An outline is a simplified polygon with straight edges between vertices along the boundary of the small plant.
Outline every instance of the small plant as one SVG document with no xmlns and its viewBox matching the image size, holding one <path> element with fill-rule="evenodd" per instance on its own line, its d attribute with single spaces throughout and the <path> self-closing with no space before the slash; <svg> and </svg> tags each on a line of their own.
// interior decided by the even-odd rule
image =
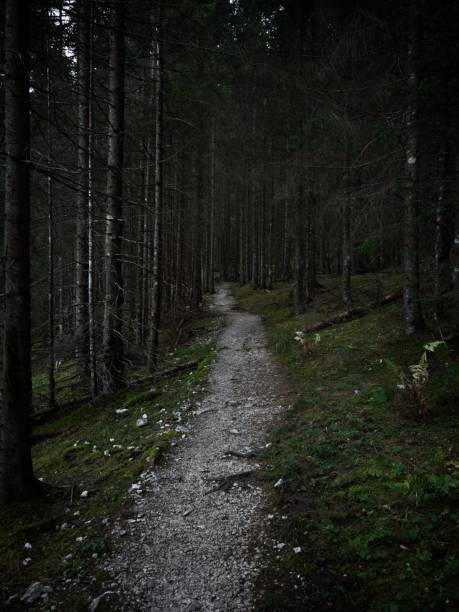
<svg viewBox="0 0 459 612">
<path fill-rule="evenodd" d="M 304 332 L 303 332 L 299 330 L 295 332 L 294 338 L 295 342 L 296 342 L 304 346 L 305 342 L 305 337 Z"/>
<path fill-rule="evenodd" d="M 408 372 L 404 372 L 390 360 L 386 360 L 386 364 L 400 377 L 400 383 L 396 386 L 403 394 L 406 401 L 406 405 L 410 413 L 417 418 L 424 418 L 428 412 L 428 406 L 426 388 L 430 376 L 428 355 L 435 352 L 440 346 L 445 346 L 445 342 L 441 341 L 433 341 L 424 345 L 424 350 L 418 363 L 408 366 Z"/>
<path fill-rule="evenodd" d="M 321 341 L 321 337 L 319 333 L 315 333 L 313 340 L 307 340 L 305 336 L 304 332 L 299 330 L 295 332 L 294 337 L 295 342 L 299 343 L 303 348 L 305 354 L 308 355 L 314 352 L 314 350 Z"/>
</svg>

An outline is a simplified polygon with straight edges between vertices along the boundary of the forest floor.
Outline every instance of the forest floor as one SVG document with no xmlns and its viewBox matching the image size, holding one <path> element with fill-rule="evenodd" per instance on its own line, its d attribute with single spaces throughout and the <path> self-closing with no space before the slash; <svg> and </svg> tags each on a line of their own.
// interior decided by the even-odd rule
<svg viewBox="0 0 459 612">
<path fill-rule="evenodd" d="M 146 469 L 153 469 L 184 434 L 182 430 L 189 416 L 199 409 L 201 399 L 206 392 L 210 366 L 214 358 L 216 340 L 221 328 L 221 318 L 216 314 L 206 311 L 189 318 L 180 346 L 168 349 L 160 365 L 162 371 L 188 364 L 193 366 L 170 377 L 139 385 L 139 381 L 150 373 L 142 368 L 131 372 L 131 386 L 117 394 L 100 397 L 96 403 L 71 404 L 45 419 L 39 411 L 40 420 L 34 427 L 33 459 L 36 475 L 46 483 L 45 494 L 27 502 L 0 508 L 0 609 L 17 610 L 25 609 L 20 599 L 30 585 L 39 582 L 38 599 L 33 606 L 43 610 L 88 610 L 88 602 L 99 596 L 107 577 L 100 565 L 101 559 L 113 553 L 113 540 L 123 536 L 139 518 L 133 506 L 134 485 Z M 42 376 L 39 372 L 33 381 L 38 387 L 42 384 Z M 65 386 L 60 400 L 65 403 Z M 65 378 L 69 369 L 62 367 Z"/>
<path fill-rule="evenodd" d="M 198 368 L 158 385 L 110 397 L 97 409 L 85 405 L 39 427 L 35 434 L 53 436 L 37 444 L 34 450 L 36 473 L 55 486 L 43 499 L 3 510 L 0 540 L 0 568 L 4 577 L 2 587 L 4 602 L 12 597 L 7 609 L 23 609 L 18 597 L 36 580 L 45 588 L 35 605 L 44 610 L 97 610 L 251 610 L 256 598 L 256 580 L 274 542 L 266 540 L 270 523 L 281 519 L 271 509 L 269 492 L 275 490 L 276 483 L 260 461 L 278 416 L 284 412 L 290 399 L 285 376 L 266 349 L 260 316 L 235 310 L 229 284 L 221 284 L 202 326 L 214 328 L 210 333 L 199 333 L 192 342 L 168 356 L 176 363 L 198 360 Z M 136 419 L 148 416 L 146 426 L 136 427 Z"/>
<path fill-rule="evenodd" d="M 191 610 L 324 611 L 380 611 L 459 610 L 459 414 L 459 362 L 457 338 L 429 358 L 429 381 L 422 390 L 427 412 L 421 419 L 400 389 L 400 372 L 419 362 L 426 343 L 439 335 L 430 331 L 419 337 L 405 338 L 401 302 L 370 311 L 365 317 L 309 334 L 297 334 L 309 326 L 340 312 L 339 277 L 321 277 L 316 299 L 301 317 L 293 313 L 290 284 L 280 285 L 271 292 L 221 284 L 209 311 L 195 321 L 193 332 L 182 346 L 167 353 L 167 365 L 195 362 L 196 366 L 171 378 L 102 399 L 98 406 L 82 405 L 37 426 L 34 458 L 37 474 L 52 486 L 41 499 L 0 510 L 0 606 L 10 600 L 7 610 L 23 610 L 19 599 L 29 585 L 37 580 L 43 589 L 35 606 L 42 610 Z M 354 304 L 361 307 L 401 288 L 399 274 L 390 272 L 353 277 Z"/>
<path fill-rule="evenodd" d="M 254 582 L 263 560 L 261 545 L 266 527 L 273 519 L 264 489 L 275 484 L 270 478 L 264 483 L 257 458 L 267 442 L 267 432 L 287 401 L 288 393 L 282 373 L 266 350 L 260 316 L 236 311 L 228 284 L 219 285 L 213 307 L 226 316 L 226 324 L 217 342 L 217 356 L 211 368 L 209 389 L 196 413 L 185 428 L 186 434 L 162 467 L 145 473 L 141 483 L 142 494 L 135 497 L 139 520 L 120 544 L 116 555 L 104 567 L 119 585 L 127 600 L 126 610 L 218 610 L 222 611 L 249 610 L 254 598 Z"/>
<path fill-rule="evenodd" d="M 404 335 L 402 301 L 369 312 L 368 316 L 301 336 L 301 331 L 342 311 L 339 276 L 320 276 L 315 298 L 302 316 L 293 313 L 291 284 L 278 285 L 273 291 L 254 290 L 249 287 L 234 287 L 239 307 L 262 316 L 268 345 L 287 368 L 296 398 L 277 429 L 264 456 L 275 479 L 283 478 L 284 485 L 276 490 L 273 502 L 278 512 L 287 518 L 272 523 L 270 537 L 284 544 L 280 550 L 273 549 L 258 581 L 259 599 L 256 606 L 258 611 L 360 611 L 413 612 L 432 610 L 459 610 L 459 350 L 457 334 L 428 358 L 428 381 L 421 387 L 418 398 L 427 414 L 419 415 L 419 405 L 401 387 L 400 372 L 409 377 L 409 366 L 420 362 L 425 343 L 442 336 L 434 324 L 422 335 L 408 338 Z M 386 294 L 400 290 L 402 280 L 396 271 L 352 277 L 354 306 L 365 306 Z M 299 554 L 292 554 L 292 546 L 301 547 Z M 448 337 L 447 323 L 440 329 Z"/>
</svg>

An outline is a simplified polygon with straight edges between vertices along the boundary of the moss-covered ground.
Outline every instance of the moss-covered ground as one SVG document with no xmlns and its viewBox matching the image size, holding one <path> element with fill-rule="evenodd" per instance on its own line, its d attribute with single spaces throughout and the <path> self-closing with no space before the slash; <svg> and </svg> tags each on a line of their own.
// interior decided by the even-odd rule
<svg viewBox="0 0 459 612">
<path fill-rule="evenodd" d="M 396 388 L 400 382 L 395 366 L 403 370 L 420 360 L 425 343 L 439 336 L 427 331 L 422 337 L 405 337 L 401 302 L 372 311 L 365 317 L 306 336 L 304 344 L 295 339 L 296 332 L 341 310 L 338 277 L 321 277 L 316 299 L 304 315 L 294 316 L 291 300 L 291 286 L 285 284 L 272 291 L 255 291 L 246 287 L 234 288 L 240 307 L 263 315 L 270 348 L 287 367 L 298 398 L 277 430 L 266 458 L 272 475 L 285 481 L 275 494 L 278 509 L 272 535 L 274 540 L 286 544 L 281 550 L 275 550 L 261 578 L 260 610 L 355 610 L 390 611 L 459 610 L 459 368 L 458 347 L 451 342 L 430 359 L 429 380 L 422 391 L 429 412 L 423 419 L 417 418 L 403 390 Z M 401 286 L 398 274 L 361 275 L 353 279 L 355 302 L 363 304 Z M 294 554 L 293 547 L 301 547 L 301 552 Z"/>
<path fill-rule="evenodd" d="M 68 593 L 56 595 L 57 600 L 64 598 L 66 610 L 87 610 L 87 599 L 94 573 L 91 567 L 94 558 L 107 552 L 110 547 L 110 526 L 115 519 L 127 519 L 132 512 L 128 494 L 131 486 L 145 469 L 153 465 L 175 437 L 183 435 L 175 429 L 179 421 L 182 425 L 205 388 L 214 351 L 218 318 L 200 318 L 193 323 L 192 340 L 167 354 L 167 366 L 196 361 L 198 367 L 147 386 L 132 388 L 101 400 L 94 405 L 86 404 L 68 411 L 38 427 L 34 434 L 43 437 L 50 436 L 33 447 L 35 473 L 46 485 L 46 494 L 31 501 L 0 509 L 0 605 L 14 593 L 22 594 L 27 586 L 36 580 L 55 586 L 69 584 Z M 147 414 L 147 423 L 142 427 L 137 426 L 137 418 Z M 127 414 L 119 415 L 115 410 L 127 408 Z M 132 377 L 142 377 L 142 371 L 132 373 Z M 71 586 L 76 579 L 78 587 Z M 86 490 L 87 496 L 80 496 Z"/>
</svg>

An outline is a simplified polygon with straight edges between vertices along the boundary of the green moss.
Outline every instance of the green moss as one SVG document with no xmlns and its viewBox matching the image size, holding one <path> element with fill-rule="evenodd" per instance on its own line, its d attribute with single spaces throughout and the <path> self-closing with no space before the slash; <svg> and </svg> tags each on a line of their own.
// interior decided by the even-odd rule
<svg viewBox="0 0 459 612">
<path fill-rule="evenodd" d="M 339 311 L 339 278 L 325 277 L 319 280 L 323 287 L 307 313 L 294 317 L 288 285 L 267 293 L 246 288 L 235 289 L 241 307 L 263 315 L 269 344 L 288 368 L 298 396 L 278 431 L 266 457 L 276 478 L 283 477 L 287 486 L 276 496 L 281 512 L 290 516 L 275 527 L 275 538 L 287 544 L 284 551 L 300 545 L 306 554 L 275 554 L 262 580 L 265 593 L 258 607 L 263 610 L 329 609 L 354 609 L 411 611 L 453 609 L 459 607 L 458 573 L 459 567 L 459 436 L 457 403 L 459 360 L 454 350 L 432 365 L 430 382 L 426 391 L 431 416 L 420 422 L 403 414 L 395 372 L 385 364 L 389 358 L 401 368 L 418 362 L 425 342 L 433 336 L 405 337 L 401 304 L 393 304 L 359 319 L 321 331 L 319 342 L 312 334 L 306 337 L 306 349 L 293 339 L 296 332 Z M 356 276 L 356 304 L 375 298 L 376 293 L 396 290 L 401 279 L 396 274 Z"/>
<path fill-rule="evenodd" d="M 115 518 L 129 509 L 128 490 L 144 470 L 155 463 L 176 436 L 176 413 L 179 406 L 185 421 L 187 412 L 204 391 L 215 348 L 215 331 L 218 326 L 218 319 L 201 318 L 195 325 L 196 330 L 191 341 L 167 354 L 163 367 L 197 360 L 198 366 L 175 377 L 156 382 L 153 388 L 127 390 L 102 400 L 95 405 L 84 405 L 40 426 L 34 434 L 52 436 L 33 447 L 33 456 L 36 475 L 48 484 L 47 494 L 30 502 L 0 509 L 0 570 L 1 576 L 0 601 L 11 593 L 20 592 L 34 580 L 50 582 L 74 576 L 78 569 L 89 564 L 94 553 L 101 554 L 110 548 L 110 540 L 105 535 L 101 520 L 106 517 Z M 144 427 L 136 427 L 136 420 L 145 413 L 149 419 Z M 85 609 L 77 594 L 68 594 L 77 598 L 70 609 Z M 117 408 L 128 408 L 127 416 L 116 414 Z M 33 560 L 25 567 L 22 563 L 27 556 Z M 135 372 L 132 376 L 140 378 L 146 373 Z M 32 543 L 32 550 L 23 549 L 26 543 Z M 85 499 L 80 496 L 83 490 L 90 492 Z"/>
</svg>

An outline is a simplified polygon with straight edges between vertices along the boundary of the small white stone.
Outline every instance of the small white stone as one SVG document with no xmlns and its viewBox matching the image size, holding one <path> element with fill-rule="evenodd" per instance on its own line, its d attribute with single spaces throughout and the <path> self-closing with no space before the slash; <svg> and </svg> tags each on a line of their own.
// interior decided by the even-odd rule
<svg viewBox="0 0 459 612">
<path fill-rule="evenodd" d="M 84 490 L 80 495 L 81 498 L 87 498 L 89 494 L 88 490 Z"/>
<path fill-rule="evenodd" d="M 295 547 L 294 546 L 293 551 L 295 554 L 299 554 L 301 551 L 302 550 L 301 547 Z"/>
<path fill-rule="evenodd" d="M 281 478 L 274 484 L 274 488 L 280 488 L 284 483 L 283 479 Z"/>
<path fill-rule="evenodd" d="M 26 544 L 25 542 L 24 549 L 30 550 L 31 548 L 32 550 L 32 544 L 28 542 Z"/>
</svg>

